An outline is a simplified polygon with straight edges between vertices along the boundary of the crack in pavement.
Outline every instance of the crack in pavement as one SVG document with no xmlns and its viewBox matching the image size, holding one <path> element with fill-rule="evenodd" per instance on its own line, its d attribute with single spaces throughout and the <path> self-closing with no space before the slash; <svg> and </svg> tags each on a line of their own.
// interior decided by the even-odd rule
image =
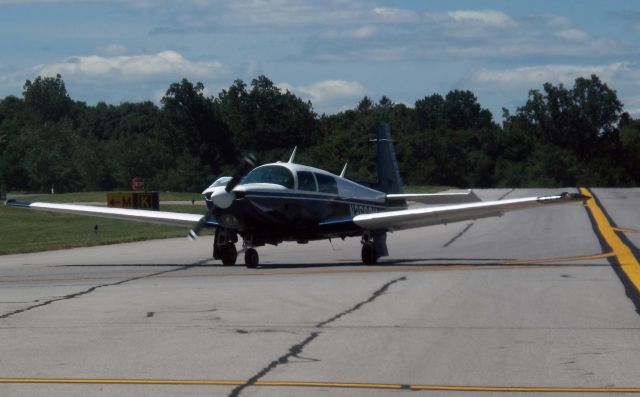
<svg viewBox="0 0 640 397">
<path fill-rule="evenodd" d="M 441 247 L 445 248 L 449 246 L 467 232 L 474 224 L 474 222 L 468 224 L 467 225 L 459 234 L 455 236 L 450 240 Z M 512 189 L 505 193 L 496 200 L 499 201 L 504 199 L 504 198 L 516 190 L 513 187 Z"/>
<path fill-rule="evenodd" d="M 4 319 L 22 313 L 60 301 L 73 299 L 91 293 L 100 288 L 121 285 L 131 282 L 164 274 L 185 270 L 206 262 L 209 260 L 207 258 L 206 260 L 202 260 L 189 265 L 185 265 L 178 268 L 157 272 L 141 276 L 131 278 L 111 283 L 97 285 L 82 291 L 51 299 L 35 305 L 20 309 L 0 315 L 0 319 Z"/>
<path fill-rule="evenodd" d="M 505 197 L 515 191 L 515 188 L 513 188 L 507 192 L 500 197 L 499 197 L 497 201 L 503 200 Z"/>
<path fill-rule="evenodd" d="M 353 307 L 326 320 L 315 325 L 318 328 L 322 328 L 326 325 L 337 320 L 342 317 L 358 310 L 364 305 L 373 301 L 383 294 L 392 285 L 397 282 L 401 281 L 405 281 L 407 278 L 405 276 L 389 281 L 380 288 L 373 293 L 368 299 L 357 304 Z"/>
<path fill-rule="evenodd" d="M 454 242 L 469 230 L 474 224 L 473 222 L 468 224 L 467 224 L 465 228 L 458 234 L 442 246 L 446 248 Z"/>
<path fill-rule="evenodd" d="M 255 375 L 249 379 L 243 384 L 236 387 L 230 392 L 229 397 L 238 397 L 244 389 L 253 385 L 259 380 L 280 365 L 289 363 L 289 359 L 293 357 L 308 361 L 318 361 L 320 360 L 307 358 L 300 356 L 305 347 L 318 337 L 322 333 L 318 331 L 314 331 L 302 341 L 290 347 L 287 353 L 272 361 Z M 315 325 L 315 329 L 323 328 L 327 325 L 338 320 L 342 317 L 354 312 L 358 310 L 367 304 L 372 302 L 385 293 L 390 286 L 398 282 L 407 280 L 408 279 L 404 276 L 390 281 L 386 283 L 372 294 L 368 299 L 358 303 L 351 308 L 335 315 L 330 318 Z"/>
</svg>

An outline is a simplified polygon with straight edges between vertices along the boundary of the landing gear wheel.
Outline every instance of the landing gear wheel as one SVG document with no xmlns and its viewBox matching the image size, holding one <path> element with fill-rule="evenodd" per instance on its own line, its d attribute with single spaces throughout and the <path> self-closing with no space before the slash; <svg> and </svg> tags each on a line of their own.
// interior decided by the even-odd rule
<svg viewBox="0 0 640 397">
<path fill-rule="evenodd" d="M 222 260 L 223 266 L 231 266 L 235 265 L 237 258 L 237 252 L 236 248 L 234 244 L 227 244 L 223 246 L 222 247 Z"/>
<path fill-rule="evenodd" d="M 259 264 L 259 256 L 257 252 L 254 248 L 248 248 L 245 253 L 245 264 L 247 268 L 257 268 Z"/>
<path fill-rule="evenodd" d="M 374 265 L 377 261 L 378 258 L 376 250 L 374 245 L 370 243 L 365 243 L 362 247 L 362 262 L 366 265 Z"/>
</svg>

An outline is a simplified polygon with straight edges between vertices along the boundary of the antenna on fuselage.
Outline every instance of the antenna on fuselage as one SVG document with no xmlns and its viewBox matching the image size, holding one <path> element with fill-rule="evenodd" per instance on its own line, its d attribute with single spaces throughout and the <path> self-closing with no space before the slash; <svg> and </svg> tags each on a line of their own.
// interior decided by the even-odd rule
<svg viewBox="0 0 640 397">
<path fill-rule="evenodd" d="M 296 147 L 294 147 L 293 151 L 288 161 L 288 163 L 293 163 L 293 161 L 294 161 L 297 149 L 297 145 Z"/>
<path fill-rule="evenodd" d="M 348 166 L 348 162 L 346 162 L 340 174 L 340 177 L 343 178 L 345 177 L 346 171 Z"/>
</svg>

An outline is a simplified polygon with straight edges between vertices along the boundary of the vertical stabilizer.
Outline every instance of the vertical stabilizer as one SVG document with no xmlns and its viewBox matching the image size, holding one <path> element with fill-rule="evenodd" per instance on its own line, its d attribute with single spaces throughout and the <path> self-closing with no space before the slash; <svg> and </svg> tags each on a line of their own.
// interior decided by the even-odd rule
<svg viewBox="0 0 640 397">
<path fill-rule="evenodd" d="M 391 134 L 391 130 L 388 123 L 379 123 L 375 126 L 377 150 L 377 157 L 378 189 L 388 194 L 404 193 L 402 177 L 401 178 Z"/>
</svg>

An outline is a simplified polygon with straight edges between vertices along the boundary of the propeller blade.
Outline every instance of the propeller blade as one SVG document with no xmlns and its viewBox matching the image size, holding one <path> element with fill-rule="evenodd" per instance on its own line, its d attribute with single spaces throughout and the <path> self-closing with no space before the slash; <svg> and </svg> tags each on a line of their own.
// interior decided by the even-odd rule
<svg viewBox="0 0 640 397">
<path fill-rule="evenodd" d="M 209 208 L 206 215 L 201 218 L 192 229 L 188 232 L 188 236 L 187 237 L 191 240 L 195 240 L 198 238 L 199 234 L 206 225 L 208 220 L 212 214 L 212 210 L 210 209 Z"/>
<path fill-rule="evenodd" d="M 245 156 L 241 164 L 236 171 L 232 178 L 227 184 L 225 188 L 226 192 L 231 192 L 238 184 L 247 172 L 255 166 L 256 162 L 256 158 L 254 154 L 249 154 Z"/>
<path fill-rule="evenodd" d="M 256 158 L 254 154 L 250 154 L 245 157 L 236 171 L 225 187 L 224 191 L 212 192 L 210 199 L 214 205 L 209 208 L 206 215 L 202 217 L 188 233 L 188 239 L 195 240 L 199 235 L 199 234 L 206 225 L 208 220 L 213 214 L 214 207 L 224 208 L 228 208 L 236 197 L 232 191 L 241 181 L 242 177 L 254 167 L 256 163 Z"/>
</svg>

